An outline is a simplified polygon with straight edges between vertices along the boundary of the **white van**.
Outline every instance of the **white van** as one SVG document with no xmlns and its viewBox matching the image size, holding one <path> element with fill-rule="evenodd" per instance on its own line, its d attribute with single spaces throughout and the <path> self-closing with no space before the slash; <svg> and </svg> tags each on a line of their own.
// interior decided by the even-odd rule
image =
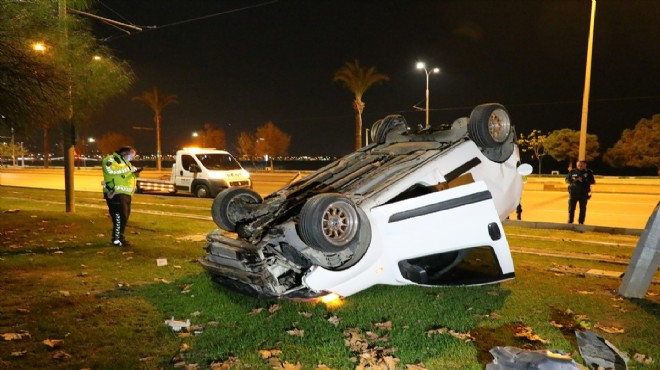
<svg viewBox="0 0 660 370">
<path fill-rule="evenodd" d="M 179 191 L 189 192 L 200 198 L 207 197 L 214 197 L 224 189 L 237 187 L 252 188 L 250 175 L 230 153 L 226 151 L 206 148 L 185 148 L 176 152 L 176 159 L 169 179 L 137 179 L 136 189 L 138 193 L 154 191 L 175 193 Z"/>
</svg>

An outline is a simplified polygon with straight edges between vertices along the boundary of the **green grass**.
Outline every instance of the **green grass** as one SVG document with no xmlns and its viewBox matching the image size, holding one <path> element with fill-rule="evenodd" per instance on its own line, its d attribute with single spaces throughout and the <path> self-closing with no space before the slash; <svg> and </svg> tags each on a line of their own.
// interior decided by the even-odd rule
<svg viewBox="0 0 660 370">
<path fill-rule="evenodd" d="M 379 338 L 369 343 L 369 348 L 380 349 L 399 360 L 397 368 L 404 369 L 406 364 L 422 364 L 428 369 L 482 369 L 491 359 L 488 350 L 497 345 L 538 348 L 564 349 L 579 359 L 573 336 L 550 324 L 559 314 L 570 309 L 602 336 L 630 355 L 641 353 L 656 360 L 650 366 L 631 361 L 629 369 L 653 369 L 659 367 L 660 353 L 656 332 L 660 331 L 660 287 L 653 285 L 646 299 L 617 299 L 618 280 L 557 273 L 549 270 L 554 265 L 622 271 L 626 266 L 598 262 L 515 253 L 516 279 L 501 284 L 477 287 L 455 287 L 439 288 L 377 286 L 349 297 L 337 306 L 287 301 L 258 300 L 229 291 L 213 283 L 195 260 L 204 255 L 204 242 L 179 237 L 201 237 L 216 227 L 209 219 L 198 219 L 210 215 L 210 200 L 187 197 L 135 195 L 127 237 L 137 245 L 129 249 L 109 246 L 108 233 L 111 227 L 103 199 L 96 193 L 76 193 L 76 213 L 64 213 L 64 192 L 0 187 L 0 300 L 0 334 L 28 332 L 30 337 L 0 343 L 0 369 L 135 369 L 174 368 L 173 358 L 203 368 L 235 356 L 238 360 L 232 369 L 272 369 L 272 365 L 258 354 L 260 350 L 280 349 L 279 362 L 300 363 L 303 369 L 314 369 L 321 363 L 333 369 L 354 369 L 360 353 L 352 351 L 345 343 L 347 329 Z M 638 238 L 629 236 L 506 227 L 511 246 L 557 252 L 590 253 L 629 258 Z M 178 337 L 163 322 L 170 318 L 191 320 L 202 332 L 192 337 Z M 512 327 L 527 326 L 550 343 L 532 342 L 514 337 Z M 446 334 L 428 334 L 440 327 L 474 335 L 474 341 L 467 342 Z M 621 334 L 610 334 L 593 327 L 597 324 L 626 330 Z M 62 347 L 52 349 L 41 343 L 46 339 L 64 339 Z M 190 215 L 196 218 L 140 213 L 148 210 Z M 72 357 L 62 361 L 51 358 L 60 349 Z M 156 258 L 167 258 L 168 266 L 157 267 Z M 302 337 L 286 333 L 294 328 L 305 331 Z M 13 357 L 12 352 L 27 351 L 21 357 Z M 592 242 L 621 243 L 620 247 Z M 339 319 L 336 326 L 328 320 L 332 316 Z M 392 322 L 389 329 L 378 324 Z M 179 351 L 185 342 L 190 349 Z"/>
</svg>

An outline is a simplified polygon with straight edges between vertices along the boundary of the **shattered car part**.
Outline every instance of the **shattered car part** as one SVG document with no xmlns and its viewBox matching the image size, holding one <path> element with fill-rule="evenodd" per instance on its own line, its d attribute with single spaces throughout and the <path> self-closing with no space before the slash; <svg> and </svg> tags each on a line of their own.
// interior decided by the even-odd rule
<svg viewBox="0 0 660 370">
<path fill-rule="evenodd" d="M 476 106 L 469 117 L 459 118 L 448 128 L 411 130 L 402 115 L 391 115 L 373 124 L 371 131 L 372 144 L 340 159 L 262 199 L 256 192 L 245 188 L 228 189 L 218 194 L 213 203 L 212 216 L 217 225 L 226 232 L 235 233 L 235 238 L 217 229 L 207 235 L 206 256 L 199 260 L 216 282 L 252 296 L 270 298 L 310 299 L 332 293 L 348 296 L 377 284 L 401 285 L 414 284 L 427 286 L 492 283 L 514 278 L 514 269 L 509 248 L 501 223 L 518 205 L 522 189 L 522 178 L 517 169 L 520 163 L 515 131 L 505 108 L 497 103 Z"/>
<path fill-rule="evenodd" d="M 559 350 L 541 350 L 531 351 L 513 347 L 501 347 L 497 346 L 489 351 L 493 355 L 494 360 L 486 366 L 486 370 L 579 370 L 580 368 L 576 362 L 568 355 L 564 352 Z"/>
<path fill-rule="evenodd" d="M 585 362 L 590 369 L 600 369 L 627 370 L 627 364 L 628 358 L 607 340 L 592 331 L 576 331 L 576 337 L 580 353 Z"/>
</svg>

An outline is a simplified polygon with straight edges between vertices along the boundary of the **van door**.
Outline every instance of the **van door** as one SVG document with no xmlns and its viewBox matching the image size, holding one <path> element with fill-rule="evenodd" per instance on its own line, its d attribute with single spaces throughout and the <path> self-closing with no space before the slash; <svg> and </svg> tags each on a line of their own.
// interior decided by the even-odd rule
<svg viewBox="0 0 660 370">
<path fill-rule="evenodd" d="M 176 187 L 181 190 L 191 191 L 190 187 L 192 182 L 196 177 L 199 171 L 199 165 L 196 160 L 194 156 L 189 154 L 181 154 L 180 161 L 179 160 L 180 166 L 177 167 L 175 183 Z"/>
</svg>

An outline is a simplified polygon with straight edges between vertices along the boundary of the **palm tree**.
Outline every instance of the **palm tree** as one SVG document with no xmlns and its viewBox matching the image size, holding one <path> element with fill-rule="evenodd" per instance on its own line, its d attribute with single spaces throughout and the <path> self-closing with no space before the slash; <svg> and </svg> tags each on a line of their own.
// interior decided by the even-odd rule
<svg viewBox="0 0 660 370">
<path fill-rule="evenodd" d="M 155 86 L 152 92 L 145 91 L 139 96 L 132 97 L 132 100 L 137 101 L 141 101 L 151 108 L 154 113 L 153 119 L 156 125 L 157 156 L 156 168 L 159 172 L 161 169 L 161 149 L 160 130 L 161 112 L 165 106 L 178 103 L 177 96 L 169 94 L 160 94 Z"/>
<path fill-rule="evenodd" d="M 335 74 L 333 80 L 341 82 L 344 86 L 354 94 L 353 108 L 356 114 L 355 121 L 355 150 L 361 149 L 362 143 L 362 115 L 365 105 L 362 100 L 362 96 L 369 87 L 374 84 L 383 81 L 390 81 L 387 75 L 377 72 L 375 66 L 367 68 L 361 68 L 357 60 L 352 63 L 348 62 L 340 69 Z"/>
</svg>

